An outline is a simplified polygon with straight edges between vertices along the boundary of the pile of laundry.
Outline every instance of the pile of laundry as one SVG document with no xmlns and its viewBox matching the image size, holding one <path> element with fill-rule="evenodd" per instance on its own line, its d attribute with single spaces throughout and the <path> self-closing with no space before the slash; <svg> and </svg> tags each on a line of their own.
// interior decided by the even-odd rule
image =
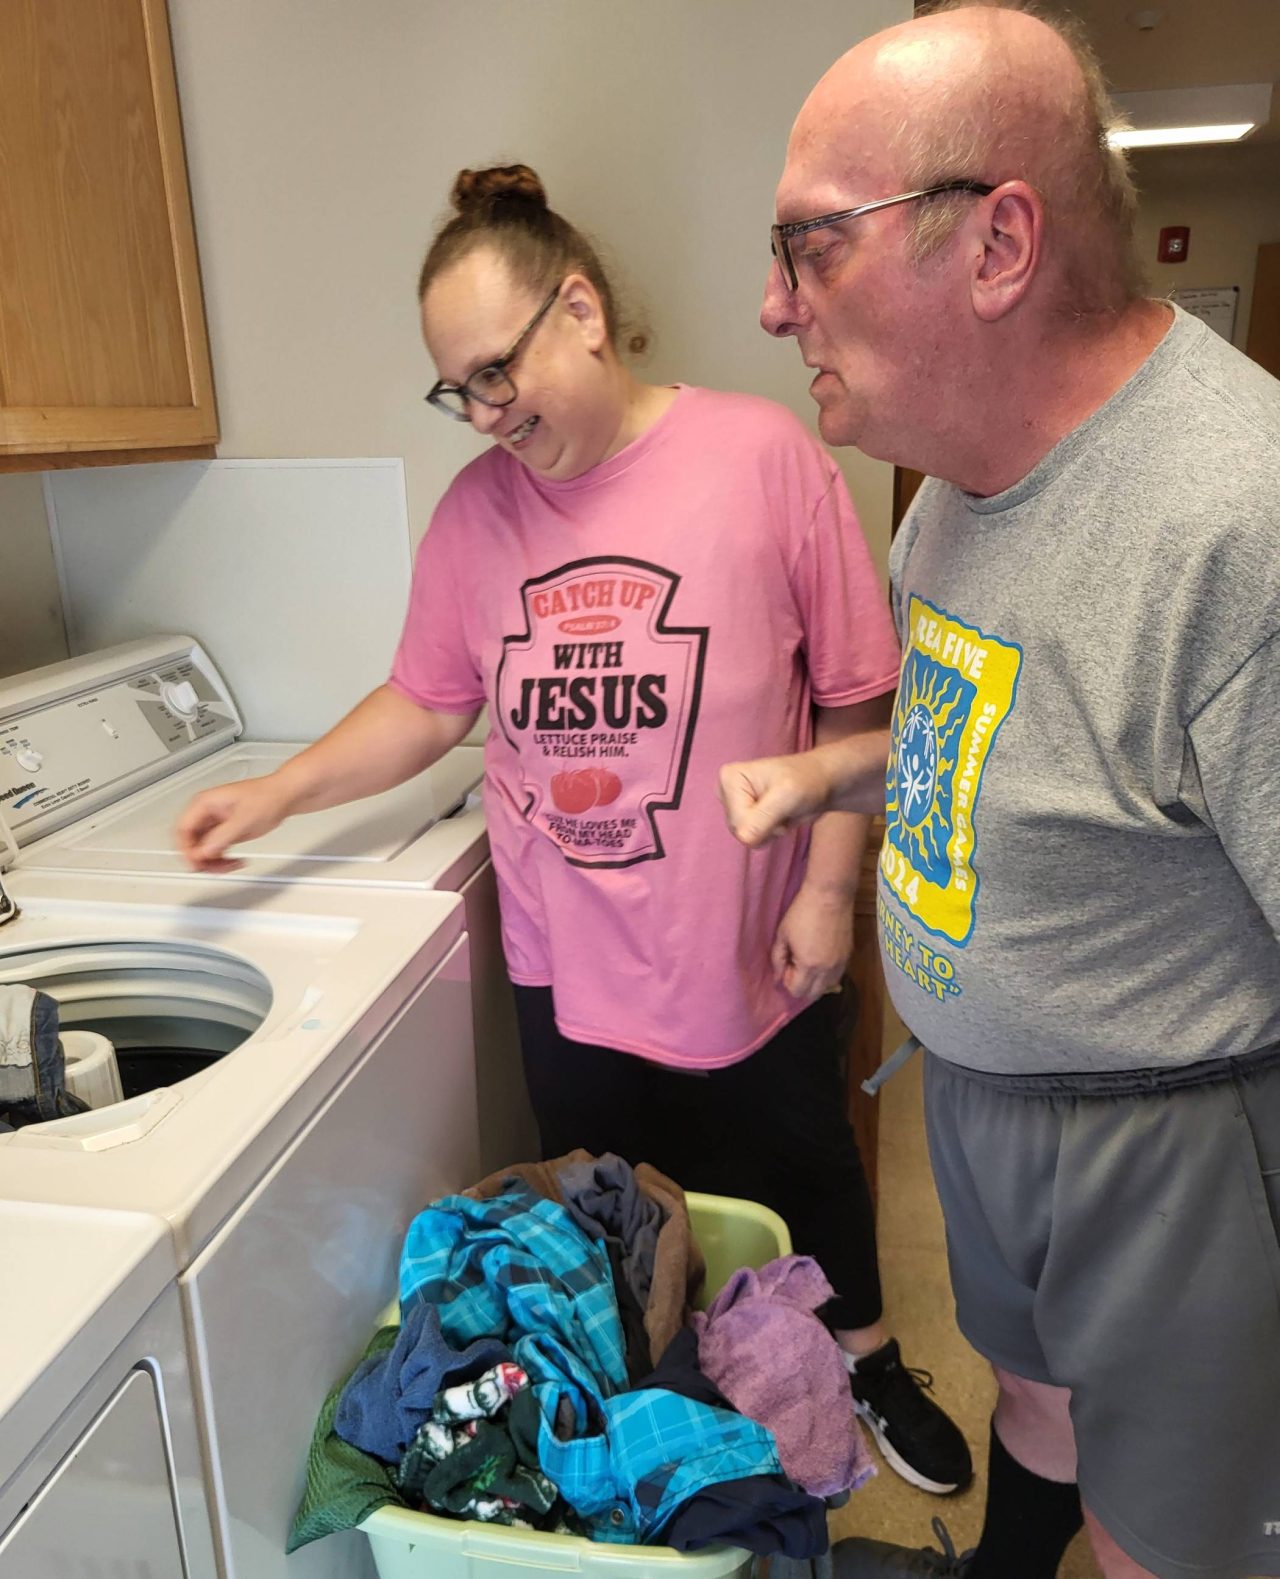
<svg viewBox="0 0 1280 1579">
<path fill-rule="evenodd" d="M 649 1166 L 579 1151 L 552 1162 L 512 1167 L 425 1209 L 410 1224 L 400 1259 L 400 1324 L 380 1330 L 352 1374 L 329 1395 L 318 1420 L 308 1460 L 307 1485 L 288 1548 L 358 1524 L 383 1504 L 614 1543 L 661 1543 L 687 1552 L 718 1542 L 803 1559 L 827 1550 L 826 1507 L 875 1473 L 856 1419 L 841 1352 L 817 1313 L 833 1292 L 814 1261 L 794 1255 L 733 1274 L 705 1312 L 691 1311 L 706 1273 L 681 1188 Z"/>
</svg>

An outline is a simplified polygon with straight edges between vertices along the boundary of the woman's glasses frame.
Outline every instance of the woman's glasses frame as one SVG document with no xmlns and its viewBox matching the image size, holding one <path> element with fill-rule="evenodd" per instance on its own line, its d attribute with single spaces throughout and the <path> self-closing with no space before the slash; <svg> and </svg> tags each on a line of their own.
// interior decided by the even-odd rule
<svg viewBox="0 0 1280 1579">
<path fill-rule="evenodd" d="M 424 398 L 433 408 L 458 421 L 470 421 L 469 404 L 475 402 L 493 408 L 505 407 L 516 400 L 518 392 L 508 370 L 518 357 L 528 339 L 556 301 L 564 282 L 560 281 L 549 294 L 533 316 L 502 355 L 475 371 L 461 385 L 439 380 Z"/>
</svg>

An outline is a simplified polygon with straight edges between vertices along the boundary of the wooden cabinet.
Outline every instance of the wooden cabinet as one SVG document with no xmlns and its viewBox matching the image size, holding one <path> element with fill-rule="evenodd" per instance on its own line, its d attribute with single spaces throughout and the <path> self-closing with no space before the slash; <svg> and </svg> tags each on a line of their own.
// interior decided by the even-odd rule
<svg viewBox="0 0 1280 1579">
<path fill-rule="evenodd" d="M 138 452 L 212 453 L 218 430 L 165 0 L 0 0 L 0 470 L 135 459 Z"/>
</svg>

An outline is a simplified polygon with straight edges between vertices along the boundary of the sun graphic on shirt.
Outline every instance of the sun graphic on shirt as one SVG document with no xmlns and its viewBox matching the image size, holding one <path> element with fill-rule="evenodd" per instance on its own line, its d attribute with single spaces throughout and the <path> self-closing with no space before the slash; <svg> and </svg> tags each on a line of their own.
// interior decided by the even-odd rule
<svg viewBox="0 0 1280 1579">
<path fill-rule="evenodd" d="M 944 881 L 950 865 L 947 849 L 952 833 L 951 788 L 957 742 L 972 700 L 973 687 L 952 671 L 913 651 L 905 666 L 894 715 L 891 750 L 886 781 L 886 829 L 889 839 L 920 869 L 936 881 Z"/>
</svg>

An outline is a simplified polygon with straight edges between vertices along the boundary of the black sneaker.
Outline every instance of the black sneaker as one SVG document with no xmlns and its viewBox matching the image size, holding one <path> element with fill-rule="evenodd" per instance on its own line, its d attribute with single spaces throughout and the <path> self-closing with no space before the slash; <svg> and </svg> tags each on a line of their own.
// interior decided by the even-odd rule
<svg viewBox="0 0 1280 1579">
<path fill-rule="evenodd" d="M 892 1339 L 871 1354 L 858 1360 L 857 1370 L 849 1375 L 857 1413 L 867 1422 L 888 1465 L 906 1480 L 921 1489 L 941 1496 L 964 1488 L 972 1479 L 972 1460 L 967 1444 L 957 1426 L 927 1394 L 932 1388 L 932 1374 L 902 1365 L 898 1342 Z"/>
<path fill-rule="evenodd" d="M 957 1555 L 945 1525 L 936 1517 L 932 1522 L 932 1528 L 942 1547 L 940 1552 L 933 1548 L 909 1548 L 864 1538 L 850 1538 L 836 1542 L 831 1550 L 835 1579 L 878 1579 L 882 1576 L 916 1576 L 920 1579 L 965 1579 L 973 1554 L 973 1550 Z"/>
</svg>

